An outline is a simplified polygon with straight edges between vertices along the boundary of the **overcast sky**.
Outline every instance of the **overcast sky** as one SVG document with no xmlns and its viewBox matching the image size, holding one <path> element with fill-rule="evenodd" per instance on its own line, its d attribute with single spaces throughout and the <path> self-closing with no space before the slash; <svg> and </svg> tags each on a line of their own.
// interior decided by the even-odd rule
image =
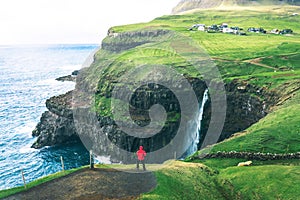
<svg viewBox="0 0 300 200">
<path fill-rule="evenodd" d="M 106 34 L 109 27 L 116 25 L 149 21 L 154 18 L 166 14 L 170 14 L 172 9 L 181 0 L 90 0 L 0 0 L 0 45 L 13 44 L 45 44 L 52 43 L 56 44 L 77 43 L 95 43 L 99 44 Z"/>
</svg>

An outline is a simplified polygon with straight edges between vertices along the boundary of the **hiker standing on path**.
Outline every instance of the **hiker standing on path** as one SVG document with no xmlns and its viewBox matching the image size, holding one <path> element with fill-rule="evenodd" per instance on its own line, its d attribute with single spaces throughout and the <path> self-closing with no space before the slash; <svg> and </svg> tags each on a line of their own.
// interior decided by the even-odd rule
<svg viewBox="0 0 300 200">
<path fill-rule="evenodd" d="M 139 149 L 136 154 L 137 154 L 137 169 L 139 169 L 139 164 L 141 163 L 143 164 L 143 168 L 144 172 L 146 170 L 145 165 L 145 161 L 144 159 L 146 155 L 146 153 L 143 148 L 143 146 L 140 146 Z"/>
</svg>

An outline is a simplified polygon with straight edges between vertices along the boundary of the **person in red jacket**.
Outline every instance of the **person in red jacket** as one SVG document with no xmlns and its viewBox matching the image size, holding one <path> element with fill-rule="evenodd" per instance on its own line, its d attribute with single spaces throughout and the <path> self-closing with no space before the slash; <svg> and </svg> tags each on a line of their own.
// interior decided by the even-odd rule
<svg viewBox="0 0 300 200">
<path fill-rule="evenodd" d="M 143 146 L 140 146 L 138 151 L 136 152 L 137 158 L 137 169 L 139 169 L 139 164 L 141 163 L 143 164 L 143 168 L 144 172 L 146 170 L 145 165 L 145 159 L 144 161 L 146 154 L 146 153 L 144 149 L 143 150 Z"/>
</svg>

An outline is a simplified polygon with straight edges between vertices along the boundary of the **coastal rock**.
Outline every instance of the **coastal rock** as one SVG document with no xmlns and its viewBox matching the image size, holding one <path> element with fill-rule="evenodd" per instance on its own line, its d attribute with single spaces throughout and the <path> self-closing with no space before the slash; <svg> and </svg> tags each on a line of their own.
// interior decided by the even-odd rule
<svg viewBox="0 0 300 200">
<path fill-rule="evenodd" d="M 65 82 L 63 81 L 68 81 L 75 82 L 76 81 L 76 77 L 72 75 L 66 75 L 68 76 L 63 76 L 55 79 L 55 80 Z"/>
<path fill-rule="evenodd" d="M 69 92 L 63 95 L 57 96 L 51 98 L 46 101 L 46 106 L 49 111 L 44 112 L 41 117 L 39 122 L 36 127 L 31 134 L 35 137 L 38 137 L 36 141 L 32 146 L 32 148 L 41 148 L 45 146 L 50 146 L 63 144 L 67 143 L 78 142 L 79 138 L 77 134 L 75 129 L 71 105 L 72 96 L 72 92 Z"/>
<path fill-rule="evenodd" d="M 65 82 L 63 81 L 68 81 L 75 82 L 76 80 L 77 75 L 79 74 L 79 70 L 77 70 L 73 71 L 70 75 L 60 77 L 55 79 L 55 80 Z"/>
</svg>

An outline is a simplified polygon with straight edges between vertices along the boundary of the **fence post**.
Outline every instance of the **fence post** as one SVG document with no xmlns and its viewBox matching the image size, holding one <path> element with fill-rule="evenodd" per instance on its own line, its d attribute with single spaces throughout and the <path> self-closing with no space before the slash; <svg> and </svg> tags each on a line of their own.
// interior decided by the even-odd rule
<svg viewBox="0 0 300 200">
<path fill-rule="evenodd" d="M 177 158 L 177 154 L 175 150 L 174 155 L 174 160 L 178 159 Z"/>
<path fill-rule="evenodd" d="M 90 169 L 94 169 L 94 164 L 93 157 L 93 153 L 91 149 L 90 152 Z"/>
<path fill-rule="evenodd" d="M 61 158 L 62 171 L 64 172 L 64 163 L 62 155 L 60 158 Z"/>
<path fill-rule="evenodd" d="M 24 175 L 23 169 L 21 169 L 22 178 L 24 183 L 24 188 L 26 189 L 27 188 L 26 183 L 26 181 Z"/>
</svg>

